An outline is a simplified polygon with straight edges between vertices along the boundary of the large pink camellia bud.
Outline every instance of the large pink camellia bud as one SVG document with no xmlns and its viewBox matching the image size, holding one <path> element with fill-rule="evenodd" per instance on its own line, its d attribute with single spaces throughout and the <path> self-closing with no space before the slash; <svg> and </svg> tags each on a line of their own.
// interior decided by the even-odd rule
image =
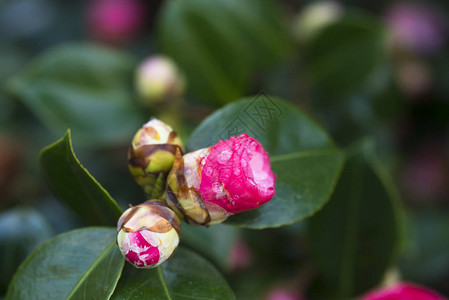
<svg viewBox="0 0 449 300">
<path fill-rule="evenodd" d="M 275 193 L 275 176 L 272 171 L 268 154 L 257 140 L 243 133 L 238 137 L 232 137 L 228 140 L 222 141 L 211 147 L 198 150 L 182 156 L 180 152 L 176 153 L 173 167 L 167 179 L 166 199 L 169 206 L 189 223 L 205 225 L 219 223 L 225 220 L 228 216 L 256 208 L 269 201 Z"/>
<path fill-rule="evenodd" d="M 447 298 L 430 289 L 417 285 L 403 282 L 399 282 L 391 286 L 370 292 L 362 297 L 361 300 L 447 300 Z"/>
<path fill-rule="evenodd" d="M 180 236 L 180 220 L 172 210 L 166 206 L 164 202 L 157 200 L 151 200 L 130 208 L 123 213 L 118 222 L 117 231 L 117 243 L 125 259 L 138 268 L 152 268 L 161 264 L 171 257 L 179 244 Z"/>
</svg>

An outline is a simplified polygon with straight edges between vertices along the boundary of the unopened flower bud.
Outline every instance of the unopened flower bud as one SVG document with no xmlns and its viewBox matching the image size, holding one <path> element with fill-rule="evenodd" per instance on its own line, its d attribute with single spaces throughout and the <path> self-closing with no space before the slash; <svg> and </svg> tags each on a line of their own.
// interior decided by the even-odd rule
<svg viewBox="0 0 449 300">
<path fill-rule="evenodd" d="M 414 284 L 404 282 L 400 282 L 393 285 L 373 291 L 361 297 L 361 300 L 407 300 L 411 299 L 430 300 L 447 300 L 447 298 L 430 289 Z"/>
<path fill-rule="evenodd" d="M 157 200 L 151 200 L 130 208 L 123 213 L 118 222 L 117 231 L 117 243 L 125 259 L 138 268 L 152 268 L 161 264 L 171 257 L 179 244 L 180 236 L 180 220 L 172 210 L 166 206 L 164 202 Z"/>
<path fill-rule="evenodd" d="M 189 223 L 205 225 L 220 223 L 233 214 L 250 210 L 256 208 L 270 200 L 275 192 L 275 176 L 272 172 L 268 154 L 258 142 L 245 134 L 238 137 L 232 137 L 226 141 L 221 141 L 212 147 L 201 149 L 183 156 L 180 151 L 176 152 L 174 165 L 167 179 L 166 201 L 172 209 Z"/>
<path fill-rule="evenodd" d="M 171 127 L 164 123 L 156 119 L 152 119 L 139 130 L 134 137 L 128 153 L 128 164 L 130 172 L 133 174 L 137 182 L 145 191 L 150 198 L 160 198 L 164 193 L 166 176 L 172 167 L 176 150 L 183 152 L 184 148 L 181 139 Z"/>
<path fill-rule="evenodd" d="M 183 95 L 185 88 L 185 81 L 183 76 L 173 60 L 167 57 L 161 56 L 153 56 L 144 61 L 140 66 L 137 71 L 136 85 L 140 98 L 144 104 L 150 106 L 164 102 L 169 102 L 178 99 Z"/>
<path fill-rule="evenodd" d="M 337 21 L 341 17 L 343 9 L 339 3 L 335 1 L 329 0 L 324 0 L 322 1 L 313 2 L 305 7 L 297 16 L 294 21 L 294 25 L 293 29 L 295 38 L 300 42 L 307 42 L 312 38 L 323 28 L 332 23 Z"/>
</svg>

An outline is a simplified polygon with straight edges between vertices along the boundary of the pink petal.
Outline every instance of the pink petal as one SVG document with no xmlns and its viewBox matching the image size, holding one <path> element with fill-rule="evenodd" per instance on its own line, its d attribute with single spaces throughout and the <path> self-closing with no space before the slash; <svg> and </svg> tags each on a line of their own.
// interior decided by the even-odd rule
<svg viewBox="0 0 449 300">
<path fill-rule="evenodd" d="M 424 287 L 409 283 L 401 282 L 389 287 L 373 291 L 363 296 L 361 300 L 448 300 L 434 291 Z"/>
<path fill-rule="evenodd" d="M 129 241 L 132 246 L 126 254 L 125 256 L 128 261 L 133 264 L 139 267 L 142 267 L 150 265 L 155 264 L 159 261 L 160 254 L 158 248 L 153 246 L 144 239 L 140 232 L 131 232 L 127 233 Z"/>
<path fill-rule="evenodd" d="M 204 201 L 213 203 L 223 208 L 230 213 L 236 213 L 254 209 L 267 202 L 272 198 L 275 192 L 275 176 L 271 169 L 268 153 L 263 148 L 258 141 L 244 134 L 238 137 L 232 137 L 226 141 L 221 141 L 210 148 L 210 152 L 202 169 L 201 182 L 199 191 Z"/>
</svg>

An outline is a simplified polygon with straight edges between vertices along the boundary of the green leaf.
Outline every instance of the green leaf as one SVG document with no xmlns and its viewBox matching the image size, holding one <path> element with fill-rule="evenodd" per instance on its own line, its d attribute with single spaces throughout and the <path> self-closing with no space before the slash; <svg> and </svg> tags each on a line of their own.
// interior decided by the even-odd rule
<svg viewBox="0 0 449 300">
<path fill-rule="evenodd" d="M 0 296 L 6 293 L 7 286 L 10 281 L 12 276 L 21 262 L 40 244 L 49 239 L 52 235 L 52 231 L 49 224 L 41 214 L 33 209 L 21 207 L 0 213 L 0 263 L 1 267 L 0 272 Z"/>
<path fill-rule="evenodd" d="M 131 58 L 115 50 L 87 44 L 68 44 L 49 50 L 35 60 L 19 74 L 8 82 L 8 90 L 19 99 L 38 117 L 41 122 L 58 135 L 62 134 L 68 128 L 72 128 L 77 138 L 77 143 L 96 146 L 106 144 L 126 142 L 143 121 L 133 101 L 131 90 L 133 75 L 134 63 Z"/>
<path fill-rule="evenodd" d="M 206 0 L 190 0 L 188 1 L 167 1 L 162 9 L 158 32 L 163 51 L 176 60 L 187 76 L 190 91 L 196 96 L 214 103 L 225 103 L 235 100 L 247 89 L 250 82 L 250 75 L 265 65 L 272 65 L 285 55 L 288 45 L 287 31 L 283 28 L 279 12 L 275 2 L 254 0 L 241 1 L 237 0 L 218 0 L 213 2 Z"/>
<path fill-rule="evenodd" d="M 67 131 L 63 138 L 51 145 L 43 149 L 40 156 L 40 163 L 44 174 L 51 189 L 57 198 L 69 207 L 87 222 L 91 225 L 106 225 L 115 226 L 122 212 L 118 205 L 111 197 L 80 163 L 74 154 L 71 142 L 70 131 Z"/>
<path fill-rule="evenodd" d="M 360 13 L 352 13 L 345 16 L 338 21 L 324 28 L 318 34 L 306 49 L 304 59 L 306 72 L 310 79 L 312 86 L 316 93 L 327 96 L 322 98 L 330 100 L 339 95 L 345 95 L 358 90 L 365 85 L 371 80 L 375 80 L 376 72 L 382 65 L 386 58 L 387 38 L 386 32 L 380 22 L 375 18 L 369 15 Z"/>
<path fill-rule="evenodd" d="M 319 271 L 319 280 L 322 285 L 320 288 L 324 298 L 332 296 L 333 299 L 348 299 L 368 290 L 379 284 L 387 268 L 393 265 L 402 236 L 401 223 L 402 213 L 392 181 L 375 158 L 372 141 L 366 140 L 349 149 L 347 161 L 340 180 L 330 201 L 317 215 L 310 219 L 309 228 L 310 250 Z"/>
<path fill-rule="evenodd" d="M 317 211 L 320 210 L 330 197 L 332 193 L 342 166 L 344 158 L 342 154 L 339 150 L 333 149 L 334 150 L 314 151 L 305 151 L 279 156 L 273 156 L 271 160 L 273 172 L 277 175 L 276 193 L 271 201 L 257 209 L 236 215 L 228 219 L 227 223 L 243 227 L 259 229 L 269 227 L 278 227 L 294 223 L 312 215 Z"/>
<path fill-rule="evenodd" d="M 292 105 L 277 98 L 272 98 L 260 93 L 257 97 L 243 99 L 227 106 L 217 111 L 204 121 L 193 133 L 187 147 L 189 151 L 210 146 L 224 139 L 245 133 L 257 139 L 269 153 L 272 163 L 272 168 L 277 177 L 276 193 L 271 201 L 257 209 L 244 213 L 235 215 L 228 219 L 229 224 L 250 228 L 278 227 L 299 221 L 311 215 L 320 209 L 325 204 L 333 190 L 337 180 L 344 160 L 343 155 L 335 146 L 329 137 L 321 128 L 302 112 Z"/>
<path fill-rule="evenodd" d="M 25 261 L 19 268 L 10 285 L 6 298 L 13 300 L 43 299 L 47 300 L 54 299 L 108 299 L 114 290 L 123 268 L 124 260 L 116 244 L 116 231 L 112 228 L 84 228 L 62 234 L 38 247 Z"/>
<path fill-rule="evenodd" d="M 434 285 L 439 283 L 443 283 L 449 274 L 449 231 L 446 229 L 449 228 L 449 221 L 447 211 L 439 209 L 420 209 L 420 210 L 409 214 L 407 220 L 407 231 L 408 235 L 405 250 L 400 261 L 400 272 L 404 279 L 414 282 L 418 282 L 428 285 Z"/>
<path fill-rule="evenodd" d="M 222 269 L 225 270 L 228 268 L 231 249 L 238 237 L 238 229 L 235 227 L 222 224 L 218 224 L 210 227 L 198 226 L 182 226 L 181 230 L 181 234 L 184 244 L 188 246 L 188 247 L 205 256 L 216 264 Z"/>
<path fill-rule="evenodd" d="M 139 299 L 170 300 L 193 299 L 228 300 L 235 299 L 234 294 L 226 282 L 216 269 L 207 261 L 196 254 L 183 248 L 177 250 L 173 257 L 162 265 L 154 269 L 137 269 L 127 264 L 122 276 L 112 297 L 113 300 L 125 299 L 128 300 Z"/>
</svg>

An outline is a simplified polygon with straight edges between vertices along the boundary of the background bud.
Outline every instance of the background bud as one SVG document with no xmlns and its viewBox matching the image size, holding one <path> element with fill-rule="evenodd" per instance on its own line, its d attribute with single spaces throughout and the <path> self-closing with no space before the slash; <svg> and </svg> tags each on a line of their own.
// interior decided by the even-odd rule
<svg viewBox="0 0 449 300">
<path fill-rule="evenodd" d="M 411 299 L 428 300 L 447 300 L 447 298 L 439 294 L 434 291 L 424 287 L 409 283 L 401 282 L 388 287 L 382 288 L 371 292 L 363 296 L 360 300 L 407 300 Z"/>
<path fill-rule="evenodd" d="M 245 134 L 238 137 L 232 137 L 228 140 L 222 141 L 211 147 L 203 149 L 187 154 L 182 157 L 177 153 L 173 168 L 168 177 L 166 196 L 167 202 L 175 211 L 189 222 L 203 225 L 219 223 L 225 220 L 229 215 L 254 209 L 267 202 L 272 198 L 275 192 L 275 176 L 272 172 L 268 154 L 258 142 Z"/>
<path fill-rule="evenodd" d="M 146 8 L 141 0 L 91 0 L 87 8 L 87 17 L 89 34 L 95 39 L 108 44 L 119 45 L 126 43 L 138 33 L 145 23 L 146 15 Z"/>
<path fill-rule="evenodd" d="M 144 61 L 137 70 L 136 84 L 138 93 L 143 104 L 150 106 L 155 104 L 159 104 L 163 102 L 169 102 L 181 97 L 184 92 L 185 86 L 185 81 L 174 61 L 167 57 L 163 56 L 153 56 Z"/>
<path fill-rule="evenodd" d="M 321 29 L 330 24 L 336 21 L 341 17 L 343 9 L 341 5 L 337 2 L 328 0 L 329 1 L 321 1 L 313 2 L 306 6 L 295 18 L 293 26 L 294 36 L 299 42 L 305 42 L 309 40 L 315 36 Z"/>
<path fill-rule="evenodd" d="M 178 246 L 180 238 L 180 222 L 175 213 L 162 202 L 157 200 L 151 200 L 126 210 L 118 221 L 117 233 L 117 243 L 125 259 L 138 268 L 150 268 L 158 266 L 170 258 Z"/>
<path fill-rule="evenodd" d="M 133 174 L 137 182 L 145 191 L 150 198 L 160 198 L 164 193 L 166 176 L 172 167 L 174 159 L 174 155 L 177 148 L 181 153 L 184 148 L 181 139 L 171 127 L 164 123 L 156 119 L 152 119 L 139 130 L 134 137 L 128 153 L 128 164 L 130 172 Z"/>
</svg>

